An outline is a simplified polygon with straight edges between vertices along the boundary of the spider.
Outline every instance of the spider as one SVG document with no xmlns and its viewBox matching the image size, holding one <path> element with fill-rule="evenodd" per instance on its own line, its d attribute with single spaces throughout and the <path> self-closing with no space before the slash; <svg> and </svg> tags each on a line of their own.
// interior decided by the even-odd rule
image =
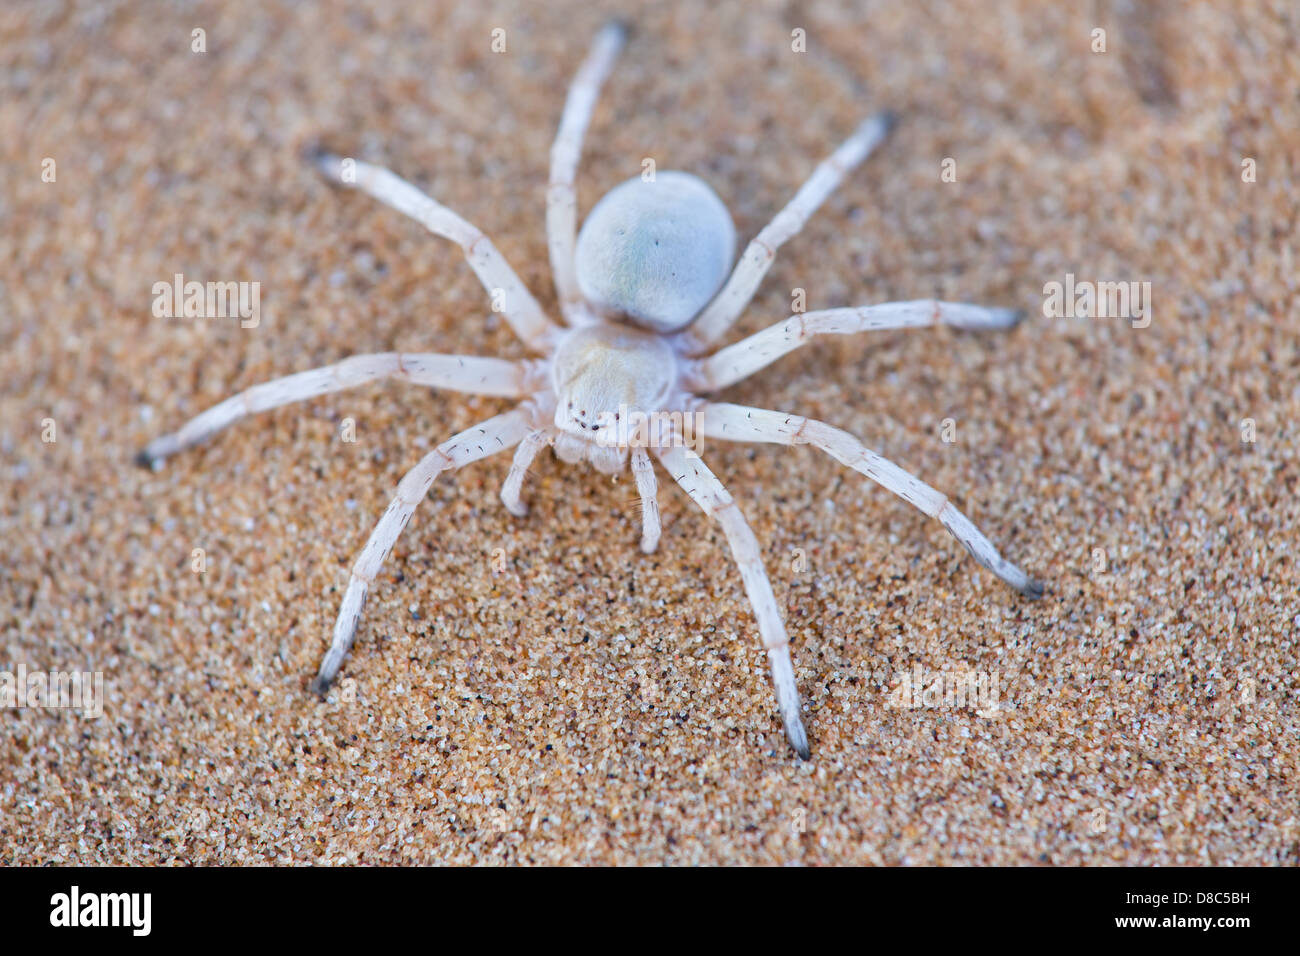
<svg viewBox="0 0 1300 956">
<path fill-rule="evenodd" d="M 400 533 L 438 475 L 513 447 L 515 457 L 499 494 L 511 514 L 526 515 L 520 489 L 531 462 L 545 445 L 567 464 L 585 461 L 603 473 L 620 474 L 629 464 L 642 505 L 641 550 L 655 551 L 661 531 L 654 459 L 725 534 L 756 618 L 786 736 L 800 758 L 811 758 L 786 631 L 754 534 L 731 495 L 695 451 L 685 432 L 693 424 L 700 438 L 814 446 L 940 521 L 977 561 L 1025 596 L 1040 597 L 1043 587 L 1001 556 L 991 542 L 945 496 L 835 426 L 786 413 L 699 398 L 738 382 L 820 335 L 948 324 L 963 329 L 1007 329 L 1021 319 L 1015 310 L 924 300 L 799 313 L 725 348 L 716 347 L 751 299 L 780 246 L 800 231 L 807 218 L 886 136 L 894 122 L 888 113 L 869 118 L 817 168 L 789 202 L 749 244 L 733 269 L 736 233 L 725 205 L 705 182 L 685 172 L 664 172 L 618 184 L 597 202 L 577 233 L 575 179 L 583 139 L 598 95 L 627 39 L 627 28 L 618 22 L 604 26 L 570 86 L 551 156 L 546 218 L 549 256 L 564 326 L 553 323 L 484 233 L 389 170 L 356 160 L 345 167 L 340 157 L 317 149 L 308 154 L 321 173 L 408 215 L 434 234 L 455 241 L 517 336 L 542 358 L 521 361 L 430 353 L 370 353 L 252 387 L 202 412 L 177 431 L 149 443 L 137 460 L 150 467 L 252 413 L 389 378 L 441 389 L 518 399 L 518 406 L 451 437 L 426 455 L 403 477 L 352 569 L 330 644 L 311 687 L 324 695 L 353 643 L 366 594 Z"/>
</svg>

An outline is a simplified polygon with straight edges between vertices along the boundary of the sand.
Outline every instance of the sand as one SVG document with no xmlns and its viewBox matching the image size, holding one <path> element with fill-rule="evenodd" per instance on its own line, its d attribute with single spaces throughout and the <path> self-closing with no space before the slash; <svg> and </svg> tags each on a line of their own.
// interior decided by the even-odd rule
<svg viewBox="0 0 1300 956">
<path fill-rule="evenodd" d="M 1299 362 L 1295 230 L 1300 204 L 1300 18 L 1293 3 L 1106 3 L 1071 11 L 1050 3 L 592 5 L 419 4 L 279 6 L 238 0 L 180 5 L 17 3 L 0 10 L 0 497 L 0 668 L 103 672 L 103 716 L 44 708 L 0 709 L 0 863 L 1296 864 Z M 547 158 L 566 87 L 598 26 L 615 11 L 637 31 L 602 96 L 579 171 L 581 210 L 651 159 L 710 181 L 747 241 L 863 116 L 888 106 L 903 118 L 892 137 L 783 249 L 735 336 L 788 316 L 796 287 L 812 309 L 929 296 L 1026 308 L 1029 320 L 1004 336 L 936 329 L 875 333 L 814 344 L 722 394 L 728 400 L 830 419 L 950 495 L 1008 555 L 1046 583 L 1046 597 L 1027 602 L 974 563 L 939 525 L 813 449 L 713 444 L 704 453 L 752 521 L 791 634 L 814 759 L 802 763 L 785 745 L 753 619 L 723 537 L 676 487 L 662 487 L 663 544 L 642 556 L 634 485 L 542 456 L 525 488 L 532 515 L 513 519 L 496 498 L 510 459 L 500 455 L 437 482 L 379 576 L 341 682 L 323 703 L 308 692 L 354 558 L 405 470 L 443 437 L 507 408 L 509 403 L 380 384 L 256 416 L 151 473 L 131 463 L 141 445 L 240 388 L 357 353 L 399 349 L 523 357 L 455 247 L 361 195 L 330 188 L 299 159 L 310 143 L 392 166 L 488 232 L 548 310 L 555 311 L 543 225 Z M 187 280 L 260 282 L 260 321 L 155 317 L 153 287 L 180 272 Z M 1147 317 L 1044 316 L 1045 286 L 1066 280 L 1151 283 Z M 997 692 L 996 707 L 902 697 L 909 683 L 973 673 Z"/>
</svg>

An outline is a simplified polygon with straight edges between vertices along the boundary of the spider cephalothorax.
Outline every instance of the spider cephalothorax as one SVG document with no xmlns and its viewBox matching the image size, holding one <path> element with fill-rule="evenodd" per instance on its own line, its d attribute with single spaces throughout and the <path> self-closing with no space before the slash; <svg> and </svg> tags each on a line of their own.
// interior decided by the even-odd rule
<svg viewBox="0 0 1300 956">
<path fill-rule="evenodd" d="M 518 336 L 543 358 L 525 361 L 426 353 L 361 355 L 253 387 L 207 410 L 140 453 L 140 462 L 152 466 L 250 413 L 389 377 L 438 388 L 520 399 L 519 405 L 443 442 L 407 473 L 354 565 L 329 647 L 313 684 L 322 694 L 335 677 L 353 641 L 367 591 L 399 534 L 437 475 L 508 448 L 517 448 L 500 497 L 516 516 L 527 513 L 520 492 L 530 462 L 548 444 L 564 462 L 586 461 L 607 474 L 631 467 L 643 506 L 642 551 L 653 551 L 661 537 L 653 456 L 726 535 L 755 614 L 787 737 L 800 756 L 809 757 L 788 638 L 753 534 L 735 502 L 697 453 L 699 439 L 814 445 L 941 522 L 978 561 L 1025 595 L 1038 596 L 1042 589 L 998 551 L 946 497 L 838 428 L 796 415 L 705 400 L 701 396 L 738 382 L 818 335 L 943 324 L 972 329 L 1009 328 L 1019 319 L 1014 311 L 924 300 L 798 314 L 730 346 L 715 348 L 749 301 L 778 249 L 886 134 L 892 121 L 884 114 L 867 120 L 816 169 L 787 206 L 750 243 L 731 272 L 736 235 L 727 209 L 707 185 L 688 173 L 668 172 L 624 182 L 597 202 L 577 238 L 574 180 L 582 140 L 600 88 L 626 38 L 617 24 L 604 28 L 570 89 L 552 154 L 547 203 L 548 244 L 564 327 L 552 321 L 483 233 L 399 177 L 375 165 L 348 162 L 318 150 L 311 156 L 322 172 L 356 187 L 458 244 Z"/>
<path fill-rule="evenodd" d="M 582 439 L 607 446 L 632 413 L 647 413 L 667 408 L 679 389 L 680 359 L 665 337 L 608 321 L 561 334 L 552 361 L 552 384 L 557 403 L 555 427 Z"/>
</svg>

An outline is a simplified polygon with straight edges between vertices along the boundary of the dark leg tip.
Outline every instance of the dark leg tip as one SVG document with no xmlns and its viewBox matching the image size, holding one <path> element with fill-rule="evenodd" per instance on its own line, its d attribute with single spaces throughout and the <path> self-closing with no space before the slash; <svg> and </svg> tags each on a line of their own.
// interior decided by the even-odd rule
<svg viewBox="0 0 1300 956">
<path fill-rule="evenodd" d="M 1026 596 L 1034 600 L 1040 598 L 1044 595 L 1045 591 L 1044 585 L 1039 581 L 1030 579 L 1021 592 Z"/>
<path fill-rule="evenodd" d="M 807 761 L 811 760 L 811 750 L 807 745 L 795 749 L 798 755 L 802 760 Z"/>
<path fill-rule="evenodd" d="M 326 696 L 331 685 L 331 681 L 322 678 L 319 675 L 311 680 L 308 686 L 309 691 L 323 700 Z"/>
<path fill-rule="evenodd" d="M 151 470 L 155 468 L 156 459 L 147 452 L 147 450 L 142 449 L 135 454 L 133 458 L 134 464 L 139 467 Z"/>
<path fill-rule="evenodd" d="M 300 158 L 331 183 L 338 184 L 341 179 L 342 173 L 340 165 L 341 159 L 334 151 L 327 149 L 321 142 L 314 141 L 309 143 L 300 150 Z"/>
<path fill-rule="evenodd" d="M 320 141 L 313 140 L 305 144 L 299 151 L 300 158 L 305 162 L 315 165 L 325 158 L 331 155 L 331 151 L 326 149 Z"/>
<path fill-rule="evenodd" d="M 621 40 L 625 41 L 632 35 L 634 28 L 633 24 L 630 20 L 619 17 L 613 17 L 604 24 L 604 29 L 617 32 Z"/>
</svg>

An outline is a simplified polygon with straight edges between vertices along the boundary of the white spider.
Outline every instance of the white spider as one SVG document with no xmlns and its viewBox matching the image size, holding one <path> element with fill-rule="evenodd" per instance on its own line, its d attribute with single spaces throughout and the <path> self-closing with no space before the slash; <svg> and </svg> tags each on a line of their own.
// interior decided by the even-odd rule
<svg viewBox="0 0 1300 956">
<path fill-rule="evenodd" d="M 1019 320 L 1013 311 L 930 300 L 800 313 L 735 344 L 710 352 L 751 299 L 777 250 L 886 135 L 892 120 L 885 114 L 867 120 L 819 166 L 791 200 L 748 246 L 732 272 L 736 234 L 725 205 L 702 180 L 683 172 L 661 172 L 650 182 L 637 177 L 614 188 L 594 206 L 575 242 L 575 175 L 581 145 L 598 93 L 627 37 L 623 25 L 604 27 L 571 85 L 552 152 L 547 200 L 547 243 L 565 328 L 551 321 L 484 233 L 388 170 L 357 161 L 348 183 L 460 245 L 470 265 L 518 336 L 543 359 L 520 361 L 426 353 L 361 355 L 250 388 L 196 416 L 177 432 L 151 442 L 138 458 L 150 467 L 249 414 L 393 376 L 424 386 L 521 399 L 519 406 L 456 435 L 433 450 L 404 476 L 353 568 L 328 650 L 312 687 L 325 692 L 353 642 L 367 589 L 436 475 L 517 445 L 500 497 L 515 516 L 527 513 L 519 493 L 529 464 L 546 444 L 565 462 L 587 461 L 604 473 L 619 474 L 629 461 L 643 508 L 642 551 L 653 552 L 661 535 L 652 452 L 671 476 L 726 535 L 757 619 L 787 738 L 802 758 L 810 757 L 787 636 L 754 534 L 723 484 L 687 446 L 686 426 L 695 422 L 702 438 L 814 445 L 940 521 L 977 560 L 1022 594 L 1037 597 L 1043 588 L 1007 560 L 946 497 L 838 428 L 791 414 L 703 400 L 696 395 L 733 385 L 818 335 L 946 324 L 967 329 L 1008 328 Z M 338 156 L 316 153 L 313 160 L 331 178 L 342 170 Z"/>
</svg>

